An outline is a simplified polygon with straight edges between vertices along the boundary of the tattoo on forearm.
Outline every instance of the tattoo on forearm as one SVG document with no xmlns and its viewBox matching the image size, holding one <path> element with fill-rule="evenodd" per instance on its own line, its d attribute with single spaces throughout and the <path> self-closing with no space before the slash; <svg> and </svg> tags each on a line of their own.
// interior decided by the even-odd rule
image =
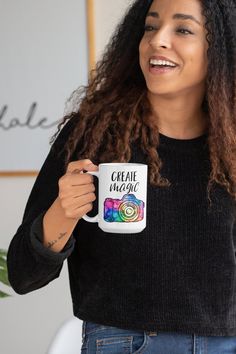
<svg viewBox="0 0 236 354">
<path fill-rule="evenodd" d="M 60 237 L 59 235 L 58 239 L 61 239 L 68 233 L 66 232 L 62 233 L 60 233 Z"/>
<path fill-rule="evenodd" d="M 48 242 L 48 248 L 51 248 L 54 244 L 58 242 L 58 240 L 62 239 L 67 233 L 68 232 L 63 232 L 65 233 L 60 233 L 60 237 L 59 235 L 58 239 Z"/>
</svg>

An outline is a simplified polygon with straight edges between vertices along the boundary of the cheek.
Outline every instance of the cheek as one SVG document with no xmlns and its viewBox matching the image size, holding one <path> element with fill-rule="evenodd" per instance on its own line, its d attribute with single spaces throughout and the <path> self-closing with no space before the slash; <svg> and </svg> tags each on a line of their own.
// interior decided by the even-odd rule
<svg viewBox="0 0 236 354">
<path fill-rule="evenodd" d="M 199 78 L 203 78 L 206 76 L 208 63 L 207 65 L 207 54 L 206 49 L 198 46 L 192 50 L 187 50 L 184 52 L 186 55 L 185 60 L 186 67 L 185 67 L 187 71 L 191 73 L 191 76 L 195 75 L 194 76 Z"/>
<path fill-rule="evenodd" d="M 145 62 L 146 62 L 147 58 L 145 56 L 146 49 L 145 48 L 145 44 L 143 40 L 142 40 L 139 45 L 139 61 L 141 69 L 143 70 Z"/>
<path fill-rule="evenodd" d="M 139 56 L 141 59 L 144 53 L 144 42 L 142 39 L 139 45 Z"/>
</svg>

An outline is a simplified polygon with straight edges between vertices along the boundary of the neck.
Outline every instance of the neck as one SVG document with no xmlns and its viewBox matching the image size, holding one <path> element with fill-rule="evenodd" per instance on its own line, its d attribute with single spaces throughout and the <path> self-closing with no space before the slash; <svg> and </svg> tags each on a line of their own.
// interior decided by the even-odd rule
<svg viewBox="0 0 236 354">
<path fill-rule="evenodd" d="M 163 96 L 165 95 L 159 96 L 149 93 L 148 97 L 152 107 L 152 113 L 151 120 L 157 125 L 159 132 L 164 135 L 172 137 L 178 139 L 191 139 L 197 137 L 206 133 L 208 126 L 208 119 L 207 114 L 202 111 L 202 105 L 203 97 L 195 97 L 188 95 L 177 97 Z"/>
</svg>

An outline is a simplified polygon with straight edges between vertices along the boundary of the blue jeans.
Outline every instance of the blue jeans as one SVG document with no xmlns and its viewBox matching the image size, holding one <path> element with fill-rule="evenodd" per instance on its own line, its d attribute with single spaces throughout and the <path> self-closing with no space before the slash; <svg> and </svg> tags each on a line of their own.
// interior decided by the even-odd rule
<svg viewBox="0 0 236 354">
<path fill-rule="evenodd" d="M 152 332 L 132 330 L 128 330 L 115 327 L 101 325 L 91 322 L 83 321 L 82 332 L 83 341 L 81 350 L 81 354 L 120 354 L 124 353 L 129 354 L 203 354 L 236 354 L 236 337 L 206 336 L 199 336 L 194 334 L 190 335 L 172 332 L 164 332 L 160 331 L 156 332 Z"/>
</svg>

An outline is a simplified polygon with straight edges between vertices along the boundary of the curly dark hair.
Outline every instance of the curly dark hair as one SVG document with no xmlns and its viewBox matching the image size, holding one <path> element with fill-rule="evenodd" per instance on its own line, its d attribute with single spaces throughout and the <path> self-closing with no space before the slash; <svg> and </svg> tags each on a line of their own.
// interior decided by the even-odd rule
<svg viewBox="0 0 236 354">
<path fill-rule="evenodd" d="M 128 162 L 131 157 L 131 143 L 137 142 L 146 156 L 149 169 L 149 182 L 155 186 L 166 187 L 171 184 L 167 179 L 162 177 L 160 173 L 162 162 L 158 154 L 159 135 L 158 128 L 149 119 L 152 109 L 147 96 L 147 89 L 145 80 L 139 64 L 139 44 L 144 32 L 145 18 L 152 1 L 136 0 L 127 10 L 105 49 L 101 60 L 97 62 L 95 69 L 91 71 L 88 85 L 79 87 L 79 107 L 76 111 L 64 116 L 50 142 L 53 143 L 62 127 L 66 121 L 73 118 L 75 124 L 64 147 L 65 153 L 64 163 L 66 167 L 79 143 L 80 147 L 79 158 L 100 162 Z M 236 57 L 235 0 L 201 0 L 207 33 L 208 49 L 208 70 L 206 82 L 206 92 L 202 108 L 208 112 L 209 120 L 208 141 L 211 165 L 211 171 L 208 186 L 208 197 L 211 185 L 215 182 L 223 186 L 236 200 L 236 118 L 235 113 L 236 99 Z"/>
</svg>

